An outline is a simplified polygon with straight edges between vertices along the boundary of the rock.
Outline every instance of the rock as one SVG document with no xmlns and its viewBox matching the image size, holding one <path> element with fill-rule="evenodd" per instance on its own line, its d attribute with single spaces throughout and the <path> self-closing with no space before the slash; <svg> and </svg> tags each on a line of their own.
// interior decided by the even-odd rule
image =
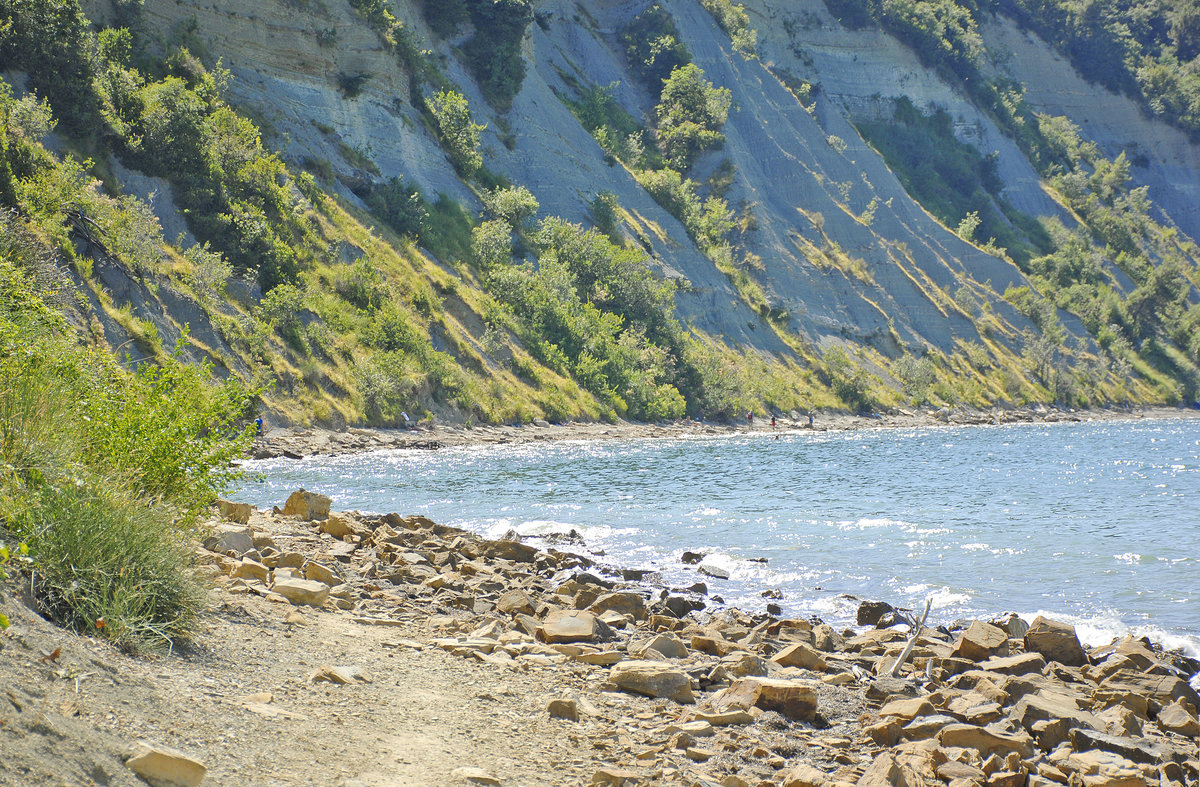
<svg viewBox="0 0 1200 787">
<path fill-rule="evenodd" d="M 358 683 L 371 683 L 370 679 L 361 668 L 354 666 L 338 666 L 322 665 L 309 674 L 308 683 L 327 682 L 339 685 L 350 685 Z"/>
<path fill-rule="evenodd" d="M 1062 763 L 1063 770 L 1083 777 L 1082 781 L 1088 787 L 1144 787 L 1146 781 L 1136 764 L 1109 752 L 1095 750 L 1070 753 Z"/>
<path fill-rule="evenodd" d="M 1029 624 L 1026 622 L 1015 613 L 1010 613 L 1006 619 L 991 621 L 993 625 L 997 626 L 1005 631 L 1010 638 L 1022 638 L 1029 628 Z"/>
<path fill-rule="evenodd" d="M 490 540 L 482 542 L 480 549 L 481 555 L 487 558 L 509 560 L 515 562 L 533 563 L 537 560 L 538 550 L 534 547 L 509 538 L 499 540 Z"/>
<path fill-rule="evenodd" d="M 463 766 L 454 769 L 451 773 L 452 776 L 474 784 L 489 785 L 500 785 L 502 780 L 481 768 L 470 766 Z"/>
<path fill-rule="evenodd" d="M 938 733 L 938 741 L 944 747 L 957 747 L 975 749 L 984 757 L 994 754 L 1006 755 L 1011 752 L 1017 752 L 1023 758 L 1028 758 L 1033 752 L 1032 739 L 1024 733 L 1018 734 L 1008 733 L 994 727 L 980 727 L 973 725 L 959 723 L 947 725 Z"/>
<path fill-rule="evenodd" d="M 958 723 L 957 719 L 951 716 L 939 714 L 923 716 L 918 716 L 900 730 L 900 735 L 904 740 L 913 741 L 919 741 L 932 738 L 937 735 L 940 730 L 951 724 Z"/>
<path fill-rule="evenodd" d="M 338 574 L 328 567 L 319 563 L 308 561 L 303 567 L 305 579 L 316 581 L 327 585 L 331 587 L 341 584 L 342 581 Z"/>
<path fill-rule="evenodd" d="M 856 619 L 857 624 L 861 626 L 875 626 L 886 613 L 895 613 L 895 608 L 891 605 L 885 602 L 879 601 L 864 601 L 859 606 L 857 610 Z"/>
<path fill-rule="evenodd" d="M 899 740 L 904 721 L 894 717 L 864 728 L 864 733 L 879 746 L 888 747 L 895 745 Z"/>
<path fill-rule="evenodd" d="M 701 562 L 707 553 L 684 551 L 681 556 L 681 562 L 688 564 L 697 564 Z"/>
<path fill-rule="evenodd" d="M 951 782 L 957 779 L 964 779 L 975 782 L 980 783 L 986 780 L 986 774 L 980 769 L 967 763 L 951 760 L 937 765 L 935 769 L 936 775 L 944 781 Z"/>
<path fill-rule="evenodd" d="M 216 528 L 214 534 L 204 540 L 203 544 L 208 550 L 222 554 L 233 553 L 240 556 L 255 549 L 253 537 L 253 531 L 249 527 L 219 524 Z"/>
<path fill-rule="evenodd" d="M 778 653 L 771 657 L 771 661 L 785 667 L 796 667 L 816 671 L 825 671 L 826 663 L 822 656 L 814 649 L 803 643 L 796 643 L 785 648 Z"/>
<path fill-rule="evenodd" d="M 547 706 L 547 710 L 550 716 L 554 718 L 562 718 L 577 722 L 579 719 L 579 712 L 578 705 L 574 699 L 568 698 L 558 698 L 550 700 Z"/>
<path fill-rule="evenodd" d="M 903 773 L 894 755 L 889 752 L 883 752 L 876 757 L 861 775 L 856 782 L 857 787 L 908 787 L 907 783 L 903 778 Z"/>
<path fill-rule="evenodd" d="M 639 644 L 635 647 L 630 649 L 630 655 L 635 658 L 642 658 L 646 651 L 653 650 L 670 659 L 685 659 L 688 655 L 687 647 L 675 634 L 659 634 Z"/>
<path fill-rule="evenodd" d="M 798 679 L 774 679 L 758 677 L 739 678 L 730 686 L 717 693 L 711 701 L 712 707 L 720 712 L 736 708 L 747 710 L 751 707 L 777 712 L 788 718 L 811 721 L 815 718 L 818 702 L 816 688 L 820 683 Z"/>
<path fill-rule="evenodd" d="M 825 773 L 807 764 L 800 764 L 782 773 L 782 787 L 823 787 L 831 780 Z"/>
<path fill-rule="evenodd" d="M 502 594 L 496 603 L 496 610 L 505 615 L 520 614 L 534 614 L 534 605 L 528 594 L 520 589 L 515 589 Z"/>
<path fill-rule="evenodd" d="M 207 767 L 196 759 L 178 750 L 145 742 L 139 742 L 133 754 L 124 764 L 139 776 L 154 787 L 194 787 L 200 784 L 207 772 Z"/>
<path fill-rule="evenodd" d="M 690 612 L 704 609 L 706 605 L 705 602 L 697 598 L 680 595 L 669 595 L 663 602 L 663 606 L 674 616 L 678 618 L 683 618 Z"/>
<path fill-rule="evenodd" d="M 1070 625 L 1038 616 L 1024 635 L 1024 644 L 1026 651 L 1039 653 L 1048 661 L 1056 661 L 1067 666 L 1081 666 L 1087 663 L 1087 657 L 1079 641 L 1074 628 Z"/>
<path fill-rule="evenodd" d="M 577 610 L 555 610 L 549 614 L 537 631 L 539 638 L 548 643 L 592 642 L 597 638 L 599 631 L 597 617 L 589 612 Z"/>
<path fill-rule="evenodd" d="M 684 754 L 691 760 L 695 762 L 705 762 L 715 756 L 715 752 L 698 747 L 687 747 Z"/>
<path fill-rule="evenodd" d="M 1101 689 L 1111 691 L 1119 689 L 1149 697 L 1164 706 L 1175 700 L 1183 700 L 1190 703 L 1195 707 L 1200 707 L 1200 696 L 1187 682 L 1173 675 L 1162 675 L 1148 674 L 1133 670 L 1121 669 L 1109 676 L 1101 685 Z"/>
<path fill-rule="evenodd" d="M 1007 632 L 994 625 L 980 621 L 974 621 L 969 626 L 959 637 L 951 652 L 951 656 L 969 659 L 973 661 L 982 661 L 996 655 L 1007 655 L 1007 645 L 1008 637 Z"/>
<path fill-rule="evenodd" d="M 690 640 L 690 646 L 694 650 L 711 655 L 722 657 L 730 653 L 738 650 L 740 646 L 720 637 L 716 637 L 699 635 L 693 635 Z"/>
<path fill-rule="evenodd" d="M 348 536 L 353 535 L 354 531 L 350 519 L 342 515 L 334 514 L 329 514 L 320 527 L 320 532 L 328 534 L 337 539 L 342 539 Z"/>
<path fill-rule="evenodd" d="M 588 784 L 597 787 L 624 787 L 630 784 L 639 782 L 641 778 L 640 772 L 610 766 L 599 769 L 593 775 Z"/>
<path fill-rule="evenodd" d="M 736 651 L 722 658 L 720 665 L 728 675 L 733 677 L 758 676 L 764 676 L 768 673 L 766 662 L 759 657 L 745 651 Z"/>
<path fill-rule="evenodd" d="M 222 518 L 243 525 L 248 523 L 249 517 L 254 508 L 248 503 L 237 503 L 223 499 L 218 499 L 216 503 L 219 514 Z"/>
<path fill-rule="evenodd" d="M 619 651 L 613 650 L 602 650 L 600 651 L 585 651 L 573 657 L 577 661 L 584 663 L 600 666 L 610 666 L 624 660 L 625 654 Z"/>
<path fill-rule="evenodd" d="M 1045 721 L 1064 720 L 1068 731 L 1075 728 L 1098 729 L 1103 726 L 1092 713 L 1080 709 L 1074 701 L 1064 696 L 1047 692 L 1026 695 L 1017 702 L 1010 713 L 1010 718 L 1029 732 L 1034 732 L 1035 723 Z"/>
<path fill-rule="evenodd" d="M 328 599 L 330 594 L 330 586 L 318 581 L 290 578 L 277 579 L 271 587 L 272 590 L 285 598 L 294 605 L 306 605 L 316 607 L 322 607 Z"/>
<path fill-rule="evenodd" d="M 616 591 L 601 595 L 587 608 L 596 615 L 608 611 L 615 611 L 639 620 L 646 618 L 646 604 L 645 599 L 641 594 L 634 591 Z"/>
<path fill-rule="evenodd" d="M 230 575 L 231 577 L 238 578 L 252 579 L 265 583 L 269 582 L 270 571 L 265 565 L 249 558 L 245 558 L 237 563 Z"/>
<path fill-rule="evenodd" d="M 1026 653 L 1005 657 L 993 657 L 980 664 L 980 668 L 986 671 L 1009 675 L 1021 675 L 1033 673 L 1040 673 L 1046 664 L 1046 660 L 1039 653 Z"/>
<path fill-rule="evenodd" d="M 1088 729 L 1075 729 L 1070 732 L 1070 738 L 1075 750 L 1099 750 L 1109 752 L 1136 763 L 1157 764 L 1168 759 L 1163 747 L 1157 746 L 1146 740 L 1112 735 Z"/>
<path fill-rule="evenodd" d="M 1185 708 L 1181 702 L 1177 701 L 1163 707 L 1159 712 L 1156 718 L 1157 725 L 1162 730 L 1193 738 L 1200 736 L 1200 721 Z"/>
<path fill-rule="evenodd" d="M 705 721 L 714 727 L 751 724 L 754 720 L 754 716 L 743 710 L 734 710 L 720 713 L 711 713 L 698 711 L 693 714 L 697 720 Z"/>
<path fill-rule="evenodd" d="M 910 721 L 916 717 L 933 715 L 937 712 L 933 705 L 926 699 L 922 697 L 892 700 L 882 707 L 878 713 L 882 716 L 891 716 Z"/>
<path fill-rule="evenodd" d="M 844 647 L 844 638 L 839 634 L 829 625 L 822 623 L 812 629 L 813 645 L 816 649 L 826 652 L 834 652 L 840 650 Z"/>
<path fill-rule="evenodd" d="M 330 497 L 317 493 L 312 493 L 299 489 L 291 494 L 288 498 L 283 509 L 282 514 L 290 516 L 296 516 L 306 521 L 323 520 L 328 516 L 332 501 Z"/>
<path fill-rule="evenodd" d="M 730 578 L 730 573 L 726 570 L 716 566 L 708 564 L 701 564 L 698 569 L 699 573 L 708 576 L 712 578 L 726 580 Z"/>
<path fill-rule="evenodd" d="M 687 674 L 678 668 L 661 662 L 635 660 L 627 660 L 618 663 L 612 667 L 609 678 L 612 683 L 623 690 L 655 698 L 666 697 L 682 704 L 694 703 L 690 679 Z"/>
</svg>

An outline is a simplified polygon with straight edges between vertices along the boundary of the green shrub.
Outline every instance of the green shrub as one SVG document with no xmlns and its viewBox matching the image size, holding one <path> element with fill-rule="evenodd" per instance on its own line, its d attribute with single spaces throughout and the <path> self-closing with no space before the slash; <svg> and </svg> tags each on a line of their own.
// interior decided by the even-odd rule
<svg viewBox="0 0 1200 787">
<path fill-rule="evenodd" d="M 507 223 L 513 230 L 517 230 L 537 213 L 539 206 L 538 201 L 528 189 L 522 186 L 499 188 L 486 192 L 483 197 L 484 204 L 488 212 L 494 217 Z"/>
<path fill-rule="evenodd" d="M 486 126 L 475 124 L 472 120 L 467 100 L 459 93 L 443 89 L 425 102 L 432 117 L 442 143 L 452 162 L 462 175 L 469 177 L 479 170 L 483 163 L 480 151 L 480 133 Z"/>
<path fill-rule="evenodd" d="M 463 48 L 467 63 L 486 100 L 494 107 L 502 111 L 507 110 L 520 89 L 525 73 L 525 65 L 521 55 L 521 43 L 533 18 L 532 0 L 469 0 L 470 17 L 476 32 Z"/>
<path fill-rule="evenodd" d="M 705 80 L 703 70 L 690 63 L 673 70 L 664 82 L 656 112 L 658 120 L 658 137 L 664 153 L 673 168 L 679 171 L 686 171 L 699 153 L 721 147 L 726 139 L 720 131 L 726 121 L 732 100 L 731 92 L 725 88 L 717 88 Z"/>
<path fill-rule="evenodd" d="M 129 373 L 106 355 L 80 348 L 59 313 L 48 305 L 22 267 L 43 255 L 32 238 L 17 229 L 0 246 L 0 541 L 26 542 L 35 562 L 33 590 L 40 608 L 66 625 L 105 637 L 130 650 L 167 646 L 188 632 L 202 596 L 190 574 L 190 528 L 198 513 L 240 475 L 230 461 L 248 446 L 251 433 L 242 427 L 252 393 L 236 383 L 213 384 L 208 368 L 186 365 L 174 356 Z"/>
<path fill-rule="evenodd" d="M 644 85 L 656 95 L 661 91 L 663 83 L 672 71 L 691 62 L 691 55 L 669 13 L 660 5 L 656 3 L 635 17 L 622 33 L 621 40 L 625 45 L 627 58 L 633 71 L 641 77 Z"/>
</svg>

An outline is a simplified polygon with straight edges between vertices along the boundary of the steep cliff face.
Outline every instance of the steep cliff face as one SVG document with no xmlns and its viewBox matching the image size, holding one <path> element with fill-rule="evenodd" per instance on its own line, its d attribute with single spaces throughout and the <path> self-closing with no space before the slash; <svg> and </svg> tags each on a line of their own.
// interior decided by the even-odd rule
<svg viewBox="0 0 1200 787">
<path fill-rule="evenodd" d="M 992 306 L 1013 334 L 1030 326 L 995 294 L 1023 281 L 1017 268 L 959 239 L 911 199 L 875 152 L 863 143 L 847 118 L 879 110 L 880 99 L 902 94 L 957 110 L 962 126 L 984 146 L 1004 139 L 988 120 L 950 87 L 920 67 L 904 47 L 879 32 L 854 33 L 840 28 L 818 1 L 784 9 L 766 1 L 751 7 L 761 35 L 762 60 L 739 56 L 708 12 L 691 2 L 664 3 L 708 79 L 733 91 L 734 107 L 726 127 L 727 145 L 698 164 L 697 172 L 711 171 L 726 158 L 737 168 L 728 200 L 751 210 L 758 226 L 744 237 L 744 249 L 762 259 L 763 270 L 754 273 L 773 306 L 791 313 L 794 328 L 819 345 L 832 338 L 873 339 L 894 331 L 906 343 L 952 350 L 956 341 L 981 338 L 950 295 L 964 285 Z M 235 100 L 265 120 L 295 162 L 326 160 L 345 178 L 370 177 L 347 160 L 346 147 L 374 162 L 380 177 L 402 176 L 430 194 L 443 194 L 478 207 L 408 99 L 408 77 L 393 55 L 384 51 L 376 35 L 345 4 L 327 3 L 300 11 L 292 3 L 262 2 L 248 13 L 241 3 L 184 1 L 146 4 L 146 21 L 164 37 L 186 26 L 212 57 L 220 57 L 235 76 L 230 88 Z M 487 105 L 447 42 L 440 42 L 424 27 L 417 6 L 398 3 L 398 16 L 436 46 L 449 79 L 463 87 L 478 118 L 486 121 L 487 166 L 535 192 L 545 213 L 587 222 L 589 202 L 601 191 L 610 191 L 633 216 L 642 217 L 653 256 L 666 275 L 686 277 L 692 286 L 677 299 L 680 316 L 703 331 L 771 352 L 787 351 L 775 333 L 739 299 L 729 281 L 692 243 L 682 225 L 649 197 L 627 170 L 606 163 L 604 153 L 558 97 L 573 94 L 564 73 L 587 85 L 619 84 L 615 97 L 637 117 L 649 114 L 654 100 L 630 72 L 616 34 L 650 2 L 578 3 L 561 0 L 538 5 L 541 24 L 531 26 L 524 53 L 531 67 L 503 124 Z M 1010 143 L 1000 145 L 1003 173 L 1016 203 L 1041 212 L 1056 210 L 1024 160 Z M 817 108 L 810 114 L 769 69 L 781 65 L 822 86 Z M 359 95 L 348 99 L 337 86 L 344 74 L 369 74 Z M 858 277 L 824 261 L 833 251 L 862 262 Z M 325 29 L 336 29 L 336 41 L 323 46 L 318 39 Z M 873 199 L 877 203 L 871 223 L 859 219 Z M 507 146 L 499 130 L 508 126 Z"/>
<path fill-rule="evenodd" d="M 490 105 L 466 64 L 465 45 L 474 32 L 468 25 L 447 39 L 431 31 L 420 0 L 396 0 L 389 8 L 416 46 L 428 49 L 439 77 L 465 95 L 475 121 L 484 124 L 482 154 L 489 178 L 527 187 L 540 202 L 540 213 L 591 225 L 596 196 L 610 193 L 620 206 L 624 239 L 645 249 L 657 274 L 681 282 L 674 302 L 682 322 L 733 347 L 812 364 L 832 345 L 870 348 L 860 360 L 891 383 L 886 360 L 933 351 L 944 358 L 972 349 L 997 366 L 1034 362 L 1016 360 L 1049 319 L 1061 345 L 1095 353 L 1096 327 L 1062 308 L 1035 323 L 1004 294 L 1036 287 L 1027 259 L 1048 249 L 1046 243 L 1021 257 L 1024 272 L 1001 250 L 954 226 L 963 216 L 935 216 L 906 189 L 907 182 L 859 132 L 863 123 L 890 122 L 899 100 L 950 116 L 955 137 L 991 160 L 1001 188 L 989 196 L 1029 219 L 1052 219 L 1071 230 L 1083 221 L 1040 175 L 1023 145 L 951 75 L 926 66 L 913 50 L 879 28 L 850 29 L 837 21 L 821 0 L 747 0 L 743 7 L 758 38 L 753 57 L 740 53 L 709 10 L 692 0 L 661 0 L 660 4 L 706 80 L 731 92 L 723 146 L 699 157 L 685 175 L 702 184 L 722 180 L 719 191 L 740 221 L 732 237 L 736 274 L 718 267 L 681 221 L 639 184 L 641 175 L 606 152 L 567 104 L 589 88 L 608 87 L 616 103 L 653 133 L 658 86 L 644 83 L 629 63 L 622 35 L 653 0 L 541 0 L 520 48 L 526 74 L 510 105 L 500 112 Z M 230 0 L 145 0 L 140 23 L 147 38 L 165 51 L 180 43 L 230 70 L 229 99 L 254 119 L 291 167 L 324 175 L 326 187 L 360 209 L 366 188 L 394 177 L 419 188 L 431 203 L 441 195 L 482 217 L 482 181 L 461 178 L 418 97 L 434 89 L 409 72 L 411 65 L 346 0 L 263 0 L 250 6 Z M 982 29 L 993 72 L 1024 86 L 1026 102 L 1037 112 L 1066 116 L 1110 158 L 1126 150 L 1134 163 L 1131 186 L 1148 185 L 1158 218 L 1190 235 L 1200 232 L 1200 151 L 1180 132 L 1146 117 L 1131 101 L 1086 83 L 1046 44 L 1002 18 L 989 18 Z M 156 211 L 169 234 L 187 231 L 171 204 L 170 191 L 115 163 L 112 168 L 129 193 L 159 192 Z M 1116 290 L 1128 294 L 1136 285 L 1107 258 L 1102 263 Z M 113 17 L 110 0 L 88 0 L 84 8 L 95 18 Z M 481 348 L 483 321 L 471 312 L 468 335 Z M 440 259 L 444 271 L 462 272 L 453 259 Z M 351 248 L 343 263 L 362 256 Z M 766 301 L 747 295 L 747 283 Z"/>
<path fill-rule="evenodd" d="M 1085 81 L 1064 58 L 1033 33 L 1021 31 L 1011 20 L 995 16 L 981 30 L 994 57 L 996 70 L 1024 85 L 1026 99 L 1038 112 L 1070 118 L 1081 130 L 1084 137 L 1095 142 L 1113 159 L 1124 150 L 1134 165 L 1133 174 L 1135 184 L 1149 186 L 1151 197 L 1159 208 L 1188 235 L 1195 237 L 1200 233 L 1200 148 L 1182 131 L 1150 116 L 1131 99 Z"/>
</svg>

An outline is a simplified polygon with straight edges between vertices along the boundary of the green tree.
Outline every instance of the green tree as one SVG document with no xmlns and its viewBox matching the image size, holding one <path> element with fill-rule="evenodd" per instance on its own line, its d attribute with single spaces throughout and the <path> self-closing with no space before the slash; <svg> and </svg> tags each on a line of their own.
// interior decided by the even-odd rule
<svg viewBox="0 0 1200 787">
<path fill-rule="evenodd" d="M 732 101 L 731 92 L 725 88 L 718 88 L 704 79 L 704 71 L 694 64 L 690 63 L 673 70 L 668 78 L 664 81 L 660 101 L 656 108 L 659 141 L 672 167 L 685 172 L 697 155 L 707 150 L 718 148 L 724 144 L 725 138 L 720 131 L 726 121 Z"/>
<path fill-rule="evenodd" d="M 445 148 L 456 168 L 462 175 L 469 177 L 479 170 L 483 163 L 480 151 L 481 133 L 487 126 L 473 123 L 467 100 L 462 94 L 448 90 L 442 90 L 427 100 L 426 104 Z"/>
</svg>

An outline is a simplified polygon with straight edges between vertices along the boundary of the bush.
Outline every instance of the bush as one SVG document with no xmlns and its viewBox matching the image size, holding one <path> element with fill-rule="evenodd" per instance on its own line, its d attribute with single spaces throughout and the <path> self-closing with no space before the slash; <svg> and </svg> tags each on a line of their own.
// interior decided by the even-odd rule
<svg viewBox="0 0 1200 787">
<path fill-rule="evenodd" d="M 704 79 L 704 71 L 694 64 L 688 64 L 673 70 L 664 82 L 659 103 L 656 108 L 659 141 L 673 169 L 685 172 L 700 153 L 723 146 L 726 138 L 720 132 L 727 118 L 732 101 L 731 92 L 725 88 L 717 88 Z"/>
<path fill-rule="evenodd" d="M 440 138 L 452 162 L 461 174 L 466 177 L 472 176 L 479 170 L 483 163 L 480 151 L 481 138 L 480 133 L 486 126 L 475 124 L 472 120 L 467 100 L 459 93 L 443 89 L 425 102 L 432 117 Z"/>
<path fill-rule="evenodd" d="M 522 186 L 498 188 L 486 192 L 483 197 L 484 205 L 492 216 L 507 223 L 513 230 L 517 230 L 537 213 L 539 206 L 538 201 L 528 189 Z"/>
<path fill-rule="evenodd" d="M 215 386 L 208 368 L 185 365 L 175 356 L 128 373 L 108 356 L 82 349 L 18 264 L 41 257 L 30 238 L 9 232 L 0 250 L 0 537 L 27 543 L 36 562 L 34 594 L 42 609 L 66 625 L 105 637 L 130 650 L 165 646 L 187 633 L 202 596 L 189 572 L 189 540 L 195 517 L 240 475 L 230 461 L 249 447 L 250 431 L 239 427 L 253 394 L 234 382 Z"/>
<path fill-rule="evenodd" d="M 528 0 L 470 0 L 470 16 L 476 32 L 463 49 L 468 64 L 488 103 L 502 111 L 507 110 L 520 88 L 525 74 L 525 65 L 521 55 L 521 43 L 533 17 L 532 3 Z"/>
<path fill-rule="evenodd" d="M 682 41 L 678 30 L 668 12 L 656 3 L 638 15 L 624 30 L 621 38 L 626 47 L 626 55 L 633 71 L 641 77 L 644 85 L 656 94 L 662 89 L 662 84 L 672 71 L 691 62 L 691 53 Z"/>
</svg>

